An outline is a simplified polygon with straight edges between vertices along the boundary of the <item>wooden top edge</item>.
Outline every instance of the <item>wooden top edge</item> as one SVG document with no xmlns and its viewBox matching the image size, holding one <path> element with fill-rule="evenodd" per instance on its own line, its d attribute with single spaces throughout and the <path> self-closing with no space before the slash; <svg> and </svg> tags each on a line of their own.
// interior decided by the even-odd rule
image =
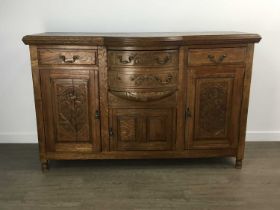
<svg viewBox="0 0 280 210">
<path fill-rule="evenodd" d="M 45 33 L 24 36 L 22 40 L 25 44 L 30 45 L 49 45 L 53 44 L 68 45 L 94 45 L 117 46 L 134 46 L 157 45 L 181 45 L 204 44 L 244 43 L 256 43 L 261 40 L 261 36 L 257 34 L 246 33 L 240 32 L 175 32 L 165 33 L 161 32 L 155 33 L 66 33 L 49 32 Z"/>
</svg>

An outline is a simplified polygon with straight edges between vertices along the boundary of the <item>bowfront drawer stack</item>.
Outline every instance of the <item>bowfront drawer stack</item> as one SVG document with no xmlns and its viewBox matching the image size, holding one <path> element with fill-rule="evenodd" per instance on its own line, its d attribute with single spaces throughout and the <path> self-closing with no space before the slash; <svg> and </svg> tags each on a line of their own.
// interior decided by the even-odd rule
<svg viewBox="0 0 280 210">
<path fill-rule="evenodd" d="M 109 34 L 77 33 L 43 33 L 43 34 L 24 36 L 23 42 L 30 45 L 32 72 L 34 88 L 40 156 L 43 169 L 48 169 L 48 160 L 71 159 L 89 159 L 166 158 L 230 157 L 236 157 L 236 167 L 241 168 L 244 155 L 246 127 L 254 44 L 262 39 L 257 34 L 235 33 L 169 33 Z"/>
<path fill-rule="evenodd" d="M 141 101 L 149 101 L 161 99 L 175 92 L 177 88 L 178 74 L 178 50 L 163 50 L 161 51 L 109 51 L 108 55 L 109 75 L 109 88 L 111 93 L 130 100 Z"/>
<path fill-rule="evenodd" d="M 176 93 L 178 82 L 178 50 L 144 50 L 140 51 L 116 50 L 108 50 L 108 75 L 110 114 L 110 125 L 112 130 L 111 141 L 111 150 L 171 150 L 174 143 L 174 125 L 175 121 Z M 135 109 L 136 106 L 140 109 Z"/>
</svg>

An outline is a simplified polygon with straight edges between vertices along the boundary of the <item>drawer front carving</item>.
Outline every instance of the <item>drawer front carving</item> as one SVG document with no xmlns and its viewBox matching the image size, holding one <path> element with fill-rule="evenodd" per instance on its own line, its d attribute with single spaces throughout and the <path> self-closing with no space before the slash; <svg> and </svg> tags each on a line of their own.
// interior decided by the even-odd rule
<svg viewBox="0 0 280 210">
<path fill-rule="evenodd" d="M 177 50 L 165 50 L 163 51 L 109 51 L 108 56 L 109 67 L 110 66 L 146 66 L 178 66 L 178 54 Z"/>
<path fill-rule="evenodd" d="M 148 71 L 144 73 L 125 72 L 123 71 L 110 71 L 109 74 L 109 86 L 111 89 L 130 88 L 150 88 L 171 87 L 176 87 L 177 83 L 177 71 L 160 72 L 156 72 Z"/>
<path fill-rule="evenodd" d="M 118 97 L 134 101 L 140 101 L 144 102 L 149 101 L 153 101 L 161 99 L 171 95 L 176 92 L 176 89 L 162 90 L 161 91 L 149 90 L 145 89 L 147 90 L 133 90 L 117 91 L 111 90 L 110 92 L 114 95 L 118 96 Z"/>
<path fill-rule="evenodd" d="M 96 65 L 96 50 L 76 50 L 70 49 L 72 50 L 60 49 L 40 49 L 38 52 L 39 59 L 39 63 L 42 64 L 81 64 L 92 65 Z"/>
<path fill-rule="evenodd" d="M 112 130 L 111 137 L 111 150 L 171 150 L 173 141 L 174 113 L 174 109 L 111 109 L 111 117 L 112 121 L 110 122 Z"/>
<path fill-rule="evenodd" d="M 132 99 L 128 100 L 127 99 L 116 95 L 119 93 L 113 94 L 110 91 L 108 94 L 108 106 L 117 108 L 118 107 L 120 108 L 127 107 L 142 108 L 146 106 L 147 106 L 147 103 L 138 103 L 140 102 Z M 177 96 L 176 91 L 175 93 L 171 93 L 171 95 L 166 97 L 161 98 L 163 99 L 153 100 L 149 100 L 148 105 L 151 108 L 154 107 L 175 107 L 177 103 Z"/>
<path fill-rule="evenodd" d="M 245 61 L 246 53 L 246 48 L 217 48 L 213 49 L 190 49 L 188 55 L 188 65 L 214 65 L 232 63 L 241 63 Z"/>
</svg>

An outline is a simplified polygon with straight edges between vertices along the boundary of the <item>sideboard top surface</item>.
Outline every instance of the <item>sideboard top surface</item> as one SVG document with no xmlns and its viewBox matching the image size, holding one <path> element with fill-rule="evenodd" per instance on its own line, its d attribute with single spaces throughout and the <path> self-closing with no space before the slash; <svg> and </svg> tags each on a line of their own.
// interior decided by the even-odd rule
<svg viewBox="0 0 280 210">
<path fill-rule="evenodd" d="M 29 35 L 23 37 L 23 43 L 30 45 L 50 45 L 54 44 L 67 45 L 93 45 L 116 46 L 128 46 L 165 45 L 165 46 L 172 45 L 185 45 L 208 44 L 216 44 L 255 43 L 261 41 L 261 36 L 257 34 L 238 32 L 164 32 L 142 33 L 89 33 L 53 32 L 44 33 Z"/>
</svg>

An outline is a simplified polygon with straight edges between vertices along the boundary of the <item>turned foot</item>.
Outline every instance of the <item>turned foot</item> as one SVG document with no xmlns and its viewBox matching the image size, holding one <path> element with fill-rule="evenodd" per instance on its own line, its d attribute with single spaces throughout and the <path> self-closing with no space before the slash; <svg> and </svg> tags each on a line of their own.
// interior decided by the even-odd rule
<svg viewBox="0 0 280 210">
<path fill-rule="evenodd" d="M 43 161 L 45 162 L 41 162 L 41 168 L 43 172 L 47 171 L 49 169 L 49 165 L 48 161 Z"/>
<path fill-rule="evenodd" d="M 237 169 L 241 169 L 242 167 L 242 160 L 236 160 L 235 168 Z"/>
</svg>

